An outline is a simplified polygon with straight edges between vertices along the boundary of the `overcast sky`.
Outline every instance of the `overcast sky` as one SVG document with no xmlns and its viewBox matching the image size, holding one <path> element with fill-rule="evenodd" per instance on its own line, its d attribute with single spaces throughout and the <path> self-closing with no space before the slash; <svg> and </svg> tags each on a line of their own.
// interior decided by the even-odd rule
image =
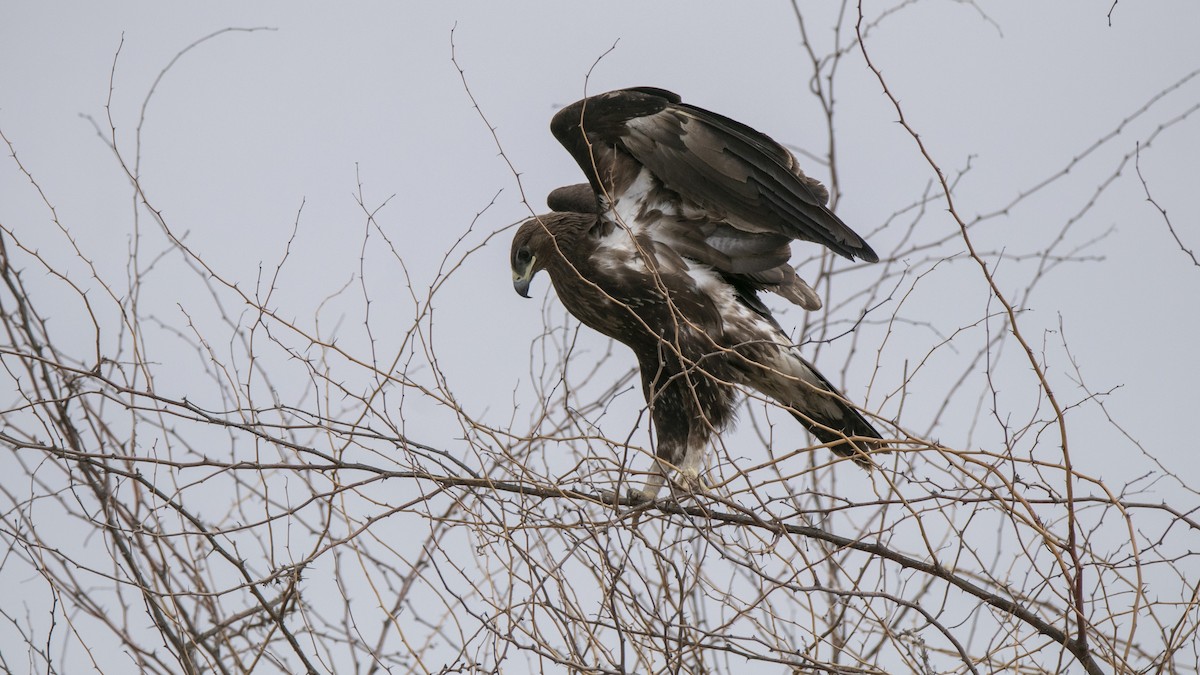
<svg viewBox="0 0 1200 675">
<path fill-rule="evenodd" d="M 100 275 L 119 285 L 124 278 L 134 226 L 128 182 L 88 116 L 108 133 L 107 99 L 121 152 L 132 162 L 141 107 L 160 72 L 187 45 L 224 28 L 264 30 L 226 32 L 187 52 L 158 84 L 141 128 L 140 171 L 146 193 L 177 233 L 220 274 L 250 289 L 276 264 L 299 227 L 274 302 L 280 313 L 310 326 L 321 301 L 358 277 L 365 222 L 358 192 L 391 240 L 418 288 L 429 286 L 446 251 L 470 228 L 467 244 L 488 243 L 455 274 L 437 301 L 440 364 L 470 411 L 497 424 L 513 417 L 513 401 L 528 393 L 530 341 L 542 331 L 542 304 L 513 294 L 507 262 L 509 235 L 486 236 L 543 208 L 548 190 L 583 178 L 547 130 L 556 109 L 589 93 L 642 84 L 672 89 L 693 103 L 738 119 L 801 151 L 824 155 L 827 142 L 822 112 L 808 91 L 811 72 L 792 7 L 784 2 L 258 3 L 5 3 L 0 6 L 0 127 Z M 870 31 L 868 51 L 935 161 L 952 176 L 969 167 L 957 188 L 956 205 L 963 218 L 992 213 L 1069 167 L 1069 173 L 980 228 L 981 250 L 1031 255 L 1054 245 L 1062 255 L 1086 244 L 1084 260 L 1052 268 L 1022 308 L 1027 338 L 1050 357 L 1052 381 L 1069 402 L 1081 397 L 1059 330 L 1092 391 L 1109 391 L 1107 411 L 1167 467 L 1196 480 L 1196 377 L 1200 372 L 1200 270 L 1176 243 L 1126 155 L 1151 138 L 1139 161 L 1142 175 L 1186 246 L 1200 251 L 1200 112 L 1174 122 L 1200 102 L 1200 42 L 1200 3 L 1178 0 L 1114 5 L 1091 2 L 959 2 L 923 0 L 904 7 Z M 841 191 L 837 212 L 883 256 L 902 249 L 910 218 L 888 219 L 920 198 L 935 177 L 855 47 L 838 66 L 836 125 Z M 887 394 L 942 338 L 979 318 L 987 293 L 976 270 L 959 260 L 919 283 L 906 279 L 905 323 L 886 333 L 894 299 L 859 336 L 858 350 L 879 351 L 880 375 L 868 393 L 872 359 L 836 376 L 852 398 L 893 415 L 899 403 Z M 85 287 L 89 276 L 50 221 L 39 196 L 6 153 L 0 161 L 0 224 L 69 269 Z M 145 291 L 144 310 L 179 325 L 183 316 L 216 317 L 202 285 L 169 255 Z M 913 384 L 905 401 L 904 427 L 960 444 L 975 438 L 967 418 L 931 421 L 952 382 L 932 372 Z M 374 253 L 367 261 L 376 325 L 407 326 L 414 311 L 394 257 Z M 1099 475 L 1124 469 L 1112 459 L 1129 450 L 1110 427 L 1091 432 L 1103 411 L 1085 406 L 1078 412 L 1076 468 Z M 946 239 L 931 255 L 951 258 L 965 250 L 943 199 L 933 199 L 917 230 L 922 240 Z M 803 2 L 807 27 L 819 50 L 831 49 L 838 2 Z M 1003 291 L 1021 297 L 1037 263 L 1005 262 L 996 277 Z M 186 374 L 186 353 L 165 336 L 153 357 Z M 505 162 L 451 60 L 451 29 L 459 67 L 506 155 Z M 167 247 L 149 220 L 140 222 L 150 257 Z M 415 425 L 425 441 L 453 438 L 454 428 Z M 181 397 L 195 384 L 185 377 L 159 383 Z M 915 254 L 895 263 L 928 272 L 932 264 Z M 1121 122 L 1180 81 L 1184 82 L 1126 125 Z M 828 181 L 829 168 L 804 158 L 809 174 Z M 324 315 L 329 322 L 362 323 L 349 311 Z M 797 308 L 779 315 L 786 328 L 803 323 Z M 535 299 L 552 292 L 544 275 L 534 283 Z M 78 349 L 85 354 L 90 336 L 81 322 Z M 898 3 L 870 2 L 871 17 Z M 1013 351 L 1014 378 L 1029 375 Z M 972 350 L 988 337 L 981 331 L 962 348 Z M 860 308 L 834 308 L 844 320 Z M 69 311 L 54 322 L 83 321 Z M 797 246 L 798 263 L 814 253 Z M 977 400 L 960 405 L 968 417 Z"/>
<path fill-rule="evenodd" d="M 219 3 L 168 6 L 151 3 L 7 3 L 0 11 L 0 126 L 101 273 L 122 276 L 132 228 L 127 183 L 85 114 L 106 127 L 104 107 L 117 51 L 111 113 L 122 149 L 131 157 L 140 107 L 155 78 L 177 52 L 204 35 L 229 27 L 270 30 L 226 33 L 187 53 L 157 87 L 142 130 L 141 171 L 147 192 L 176 229 L 221 272 L 248 284 L 279 257 L 303 203 L 292 269 L 276 299 L 299 317 L 356 273 L 363 218 L 354 201 L 358 180 L 371 209 L 390 199 L 377 216 L 401 247 L 410 275 L 427 285 L 444 251 L 498 195 L 475 229 L 487 233 L 542 208 L 547 190 L 582 177 L 546 129 L 556 107 L 579 98 L 594 63 L 590 92 L 643 84 L 671 88 L 687 100 L 747 122 L 787 144 L 821 154 L 826 142 L 793 9 L 786 3 L 671 3 L 594 7 L 573 3 L 469 3 L 316 5 Z M 995 211 L 1062 168 L 1154 96 L 1200 66 L 1200 51 L 1193 34 L 1200 12 L 1195 2 L 1117 3 L 1111 15 L 1094 3 L 982 3 L 918 2 L 887 19 L 871 34 L 870 53 L 936 160 L 950 173 L 972 166 L 959 188 L 958 207 L 965 217 Z M 1096 389 L 1124 386 L 1109 402 L 1138 438 L 1168 448 L 1179 431 L 1162 420 L 1189 419 L 1200 399 L 1191 384 L 1200 359 L 1190 346 L 1198 331 L 1197 270 L 1175 244 L 1129 163 L 1070 234 L 1066 249 L 1113 229 L 1090 253 L 1105 260 L 1055 269 L 1030 301 L 1032 336 L 1057 325 L 1060 313 L 1074 353 Z M 838 212 L 881 252 L 892 250 L 903 228 L 881 228 L 889 215 L 918 198 L 932 177 L 856 50 L 840 66 L 836 111 L 842 192 Z M 490 326 L 491 350 L 457 349 L 441 363 L 452 375 L 488 371 L 478 404 L 510 395 L 521 365 L 496 353 L 523 355 L 541 315 L 510 292 L 504 235 L 471 260 L 439 304 L 447 334 Z M 1200 82 L 1191 80 L 1071 170 L 1071 175 L 992 224 L 983 247 L 1028 253 L 1044 248 L 1141 140 L 1200 99 Z M 1185 240 L 1198 246 L 1196 184 L 1200 169 L 1197 125 L 1191 118 L 1165 131 L 1141 158 L 1143 173 Z M 38 243 L 47 222 L 37 196 L 9 161 L 0 172 L 0 215 L 5 226 Z M 529 204 L 469 100 L 450 58 L 454 26 L 458 64 L 517 172 Z M 807 3 L 808 28 L 819 48 L 829 49 L 833 16 L 825 3 Z M 963 291 L 949 281 L 916 297 L 930 313 Z M 163 283 L 147 297 L 172 312 L 180 289 Z M 954 233 L 938 201 L 921 227 Z M 828 180 L 828 169 L 806 161 L 812 174 Z M 1029 277 L 1001 278 L 1015 292 Z M 399 272 L 383 262 L 378 280 Z"/>
</svg>

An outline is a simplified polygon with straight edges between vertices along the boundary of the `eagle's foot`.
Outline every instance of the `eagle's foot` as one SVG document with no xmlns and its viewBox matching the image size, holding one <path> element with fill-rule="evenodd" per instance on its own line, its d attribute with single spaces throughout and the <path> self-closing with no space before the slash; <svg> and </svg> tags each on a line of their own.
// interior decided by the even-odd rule
<svg viewBox="0 0 1200 675">
<path fill-rule="evenodd" d="M 710 485 L 701 476 L 698 472 L 680 470 L 678 484 L 682 491 L 689 495 L 702 495 L 707 494 L 710 490 Z"/>
<path fill-rule="evenodd" d="M 640 488 L 628 488 L 623 495 L 613 490 L 601 489 L 598 494 L 601 501 L 614 506 L 624 505 L 637 507 L 652 504 L 659 500 L 663 488 L 667 486 L 669 494 L 664 498 L 677 501 L 690 497 L 708 495 L 711 489 L 708 483 L 695 471 L 679 470 L 677 480 L 668 480 L 661 469 L 652 472 L 646 484 Z"/>
<path fill-rule="evenodd" d="M 634 506 L 641 506 L 653 503 L 655 500 L 655 495 L 646 493 L 643 489 L 629 488 L 621 495 L 617 491 L 604 489 L 600 490 L 598 494 L 600 501 L 615 506 L 625 505 Z"/>
</svg>

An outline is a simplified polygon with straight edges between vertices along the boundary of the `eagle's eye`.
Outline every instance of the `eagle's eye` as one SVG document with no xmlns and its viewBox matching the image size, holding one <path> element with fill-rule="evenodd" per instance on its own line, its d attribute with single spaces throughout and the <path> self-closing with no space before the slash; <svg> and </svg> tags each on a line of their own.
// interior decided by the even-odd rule
<svg viewBox="0 0 1200 675">
<path fill-rule="evenodd" d="M 516 252 L 516 262 L 523 266 L 528 264 L 531 260 L 531 254 L 528 248 L 522 247 Z"/>
</svg>

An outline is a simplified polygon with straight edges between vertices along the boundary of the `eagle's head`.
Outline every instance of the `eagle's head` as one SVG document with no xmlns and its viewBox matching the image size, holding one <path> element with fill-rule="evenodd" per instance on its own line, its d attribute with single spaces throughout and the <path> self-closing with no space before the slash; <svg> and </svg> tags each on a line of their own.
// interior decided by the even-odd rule
<svg viewBox="0 0 1200 675">
<path fill-rule="evenodd" d="M 533 278 L 540 270 L 555 267 L 554 262 L 570 261 L 581 240 L 598 219 L 594 214 L 557 212 L 528 218 L 518 229 L 511 246 L 510 257 L 514 289 L 523 297 L 529 298 L 528 289 Z"/>
<path fill-rule="evenodd" d="M 537 234 L 536 230 L 542 229 L 535 217 L 522 224 L 513 240 L 510 255 L 510 261 L 514 288 L 517 293 L 523 297 L 529 298 L 528 290 L 532 279 L 541 268 L 538 265 L 539 261 L 534 251 L 537 245 L 533 240 Z"/>
</svg>

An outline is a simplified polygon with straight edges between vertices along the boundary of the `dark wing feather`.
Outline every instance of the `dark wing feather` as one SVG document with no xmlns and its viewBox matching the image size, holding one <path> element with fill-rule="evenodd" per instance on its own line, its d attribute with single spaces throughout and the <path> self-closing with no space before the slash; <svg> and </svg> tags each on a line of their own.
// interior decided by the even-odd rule
<svg viewBox="0 0 1200 675">
<path fill-rule="evenodd" d="M 819 182 L 803 174 L 791 153 L 766 135 L 727 117 L 681 102 L 678 95 L 662 89 L 643 87 L 603 93 L 574 103 L 556 114 L 550 127 L 555 136 L 576 159 L 598 196 L 627 189 L 644 165 L 662 185 L 686 201 L 709 212 L 713 220 L 725 220 L 743 232 L 777 235 L 819 243 L 846 257 L 875 262 L 878 257 L 868 244 L 826 207 L 828 192 Z"/>
<path fill-rule="evenodd" d="M 547 197 L 547 206 L 556 212 L 575 213 L 591 213 L 600 214 L 601 210 L 595 193 L 589 184 L 577 184 L 569 186 L 560 187 L 551 191 Z"/>
<path fill-rule="evenodd" d="M 731 223 L 746 231 L 780 233 L 789 237 L 819 243 L 844 256 L 874 262 L 879 258 L 867 243 L 827 208 L 828 192 L 819 182 L 802 174 L 790 152 L 766 136 L 729 118 L 687 104 L 673 104 L 654 114 L 628 120 L 620 144 L 636 160 L 644 165 L 669 189 L 708 210 L 725 216 Z"/>
</svg>

